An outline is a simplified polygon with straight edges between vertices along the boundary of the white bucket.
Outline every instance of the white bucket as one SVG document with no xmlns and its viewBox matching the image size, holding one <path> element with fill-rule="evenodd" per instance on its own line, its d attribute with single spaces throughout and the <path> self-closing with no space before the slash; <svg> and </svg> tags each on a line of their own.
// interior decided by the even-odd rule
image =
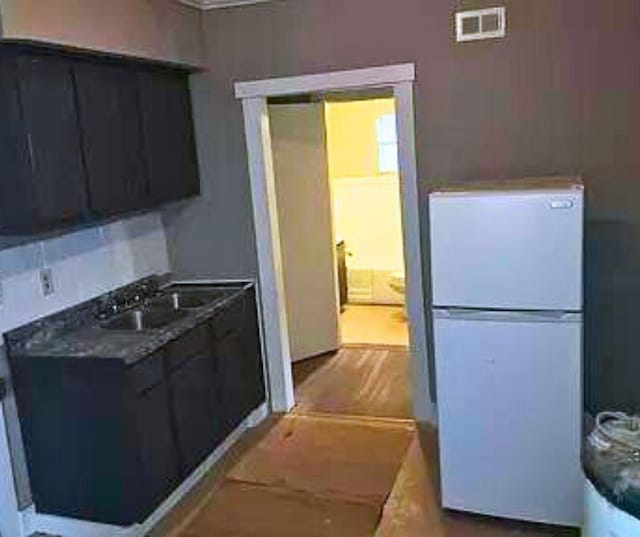
<svg viewBox="0 0 640 537">
<path fill-rule="evenodd" d="M 582 537 L 640 537 L 640 521 L 612 505 L 607 499 L 600 495 L 593 485 L 587 479 L 585 482 L 585 521 L 583 529 Z"/>
</svg>

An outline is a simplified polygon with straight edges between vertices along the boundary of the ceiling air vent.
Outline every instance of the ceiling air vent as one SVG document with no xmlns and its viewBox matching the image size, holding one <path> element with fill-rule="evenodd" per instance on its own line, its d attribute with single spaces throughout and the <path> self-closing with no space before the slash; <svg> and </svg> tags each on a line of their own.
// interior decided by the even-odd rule
<svg viewBox="0 0 640 537">
<path fill-rule="evenodd" d="M 271 0 L 176 0 L 178 3 L 205 10 L 228 7 L 245 6 L 243 5 L 255 4 L 269 1 Z"/>
<path fill-rule="evenodd" d="M 456 13 L 456 38 L 457 42 L 473 41 L 487 39 L 492 39 L 505 37 L 506 33 L 506 7 L 495 7 L 486 9 L 466 11 Z"/>
</svg>

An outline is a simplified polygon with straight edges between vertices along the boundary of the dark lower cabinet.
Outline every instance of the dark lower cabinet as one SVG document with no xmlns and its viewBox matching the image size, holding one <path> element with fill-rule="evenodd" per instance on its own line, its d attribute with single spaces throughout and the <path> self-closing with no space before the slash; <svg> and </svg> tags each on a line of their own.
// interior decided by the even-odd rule
<svg viewBox="0 0 640 537">
<path fill-rule="evenodd" d="M 219 382 L 219 399 L 223 430 L 225 435 L 231 432 L 246 416 L 245 380 L 242 374 L 242 353 L 243 347 L 241 330 L 229 330 L 222 334 L 217 334 L 214 340 L 213 354 L 215 358 L 217 369 L 220 379 L 224 379 L 224 382 Z"/>
<path fill-rule="evenodd" d="M 181 467 L 181 476 L 186 477 L 216 448 L 220 440 L 221 432 L 216 401 L 216 381 L 214 377 L 213 362 L 210 350 L 206 348 L 203 352 L 191 358 L 178 369 L 170 374 L 170 383 L 177 441 L 179 447 Z"/>
<path fill-rule="evenodd" d="M 137 484 L 139 491 L 137 495 L 140 499 L 140 505 L 134 518 L 138 520 L 143 520 L 164 500 L 181 481 L 178 453 L 178 447 L 173 432 L 168 383 L 162 382 L 137 398 L 135 405 L 135 431 L 139 465 L 139 474 L 140 480 Z"/>
<path fill-rule="evenodd" d="M 265 389 L 255 297 L 253 289 L 251 289 L 213 319 L 211 323 L 215 358 L 220 378 L 225 380 L 220 386 L 220 402 L 224 419 L 225 434 L 231 431 L 265 400 Z"/>
<path fill-rule="evenodd" d="M 243 377 L 245 381 L 246 407 L 251 411 L 261 405 L 266 399 L 266 390 L 262 355 L 258 313 L 255 292 L 255 288 L 250 288 L 242 298 L 244 307 L 242 323 L 243 333 Z"/>
<path fill-rule="evenodd" d="M 114 524 L 128 525 L 139 519 L 149 502 L 140 495 L 146 487 L 139 487 L 142 477 L 138 456 L 135 416 L 135 395 L 127 391 L 126 370 L 119 361 L 107 360 L 79 364 L 77 360 L 12 359 L 12 376 L 17 399 L 33 498 L 39 512 Z"/>
<path fill-rule="evenodd" d="M 35 505 L 37 512 L 123 526 L 144 521 L 160 504 L 228 435 L 246 416 L 266 400 L 254 294 L 252 289 L 236 298 L 215 316 L 131 367 L 127 367 L 122 360 L 102 358 L 36 358 L 16 355 L 10 350 L 10 361 Z"/>
</svg>

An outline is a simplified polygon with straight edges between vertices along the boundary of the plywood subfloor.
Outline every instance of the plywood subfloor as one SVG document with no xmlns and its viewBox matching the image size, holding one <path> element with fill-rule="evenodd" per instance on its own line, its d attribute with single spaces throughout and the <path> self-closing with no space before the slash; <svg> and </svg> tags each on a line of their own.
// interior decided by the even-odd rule
<svg viewBox="0 0 640 537">
<path fill-rule="evenodd" d="M 409 346 L 408 324 L 402 306 L 362 305 L 356 305 L 348 304 L 341 315 L 340 320 L 341 335 L 343 344 L 360 344 Z"/>
<path fill-rule="evenodd" d="M 335 354 L 312 359 L 294 364 L 293 369 L 294 373 L 296 406 L 295 412 L 300 414 L 311 413 L 342 414 L 360 416 L 382 417 L 408 419 L 412 418 L 412 392 L 410 366 L 410 355 L 408 349 L 400 347 L 366 346 L 344 347 Z"/>
</svg>

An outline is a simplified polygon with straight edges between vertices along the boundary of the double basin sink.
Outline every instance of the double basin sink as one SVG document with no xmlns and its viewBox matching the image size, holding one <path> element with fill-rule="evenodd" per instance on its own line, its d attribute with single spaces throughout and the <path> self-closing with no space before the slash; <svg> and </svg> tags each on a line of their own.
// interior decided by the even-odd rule
<svg viewBox="0 0 640 537">
<path fill-rule="evenodd" d="M 142 332 L 147 330 L 160 329 L 182 319 L 187 316 L 194 310 L 209 306 L 228 297 L 234 291 L 229 289 L 196 289 L 169 288 L 159 295 L 148 300 L 144 305 L 130 309 L 101 322 L 102 328 L 108 330 Z"/>
</svg>

